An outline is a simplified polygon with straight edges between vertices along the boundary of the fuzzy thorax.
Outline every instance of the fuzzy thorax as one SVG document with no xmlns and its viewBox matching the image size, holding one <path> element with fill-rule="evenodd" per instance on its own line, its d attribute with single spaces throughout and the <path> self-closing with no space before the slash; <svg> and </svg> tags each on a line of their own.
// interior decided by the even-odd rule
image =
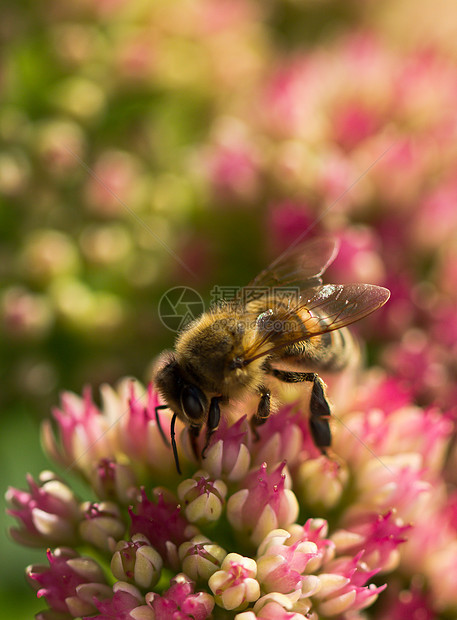
<svg viewBox="0 0 457 620">
<path fill-rule="evenodd" d="M 249 328 L 244 322 L 220 311 L 218 314 L 210 313 L 205 313 L 190 325 L 179 337 L 176 344 L 176 354 L 178 362 L 186 373 L 204 390 L 210 393 L 217 393 L 228 398 L 237 398 L 244 391 L 255 391 L 262 383 L 262 365 L 266 358 L 260 358 L 247 363 L 245 352 L 252 349 L 258 336 L 255 330 Z"/>
</svg>

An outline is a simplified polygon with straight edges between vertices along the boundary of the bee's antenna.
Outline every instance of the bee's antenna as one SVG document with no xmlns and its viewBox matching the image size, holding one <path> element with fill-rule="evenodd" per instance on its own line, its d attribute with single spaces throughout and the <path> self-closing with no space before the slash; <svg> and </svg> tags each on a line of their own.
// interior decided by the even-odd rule
<svg viewBox="0 0 457 620">
<path fill-rule="evenodd" d="M 174 412 L 171 422 L 170 431 L 170 435 L 173 452 L 174 457 L 177 471 L 181 476 L 181 469 L 180 469 L 178 453 L 177 448 L 175 437 L 175 424 L 177 416 L 176 412 L 175 414 Z"/>
<path fill-rule="evenodd" d="M 161 425 L 160 419 L 158 414 L 158 410 L 164 409 L 168 408 L 168 405 L 160 405 L 155 407 L 155 417 L 157 426 L 162 439 L 167 447 L 171 446 L 170 445 L 168 440 Z"/>
</svg>

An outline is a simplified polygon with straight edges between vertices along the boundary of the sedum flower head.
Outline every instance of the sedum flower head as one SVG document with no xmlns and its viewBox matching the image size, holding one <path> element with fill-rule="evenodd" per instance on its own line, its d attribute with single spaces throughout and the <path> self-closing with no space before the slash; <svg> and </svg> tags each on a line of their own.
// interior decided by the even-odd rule
<svg viewBox="0 0 457 620">
<path fill-rule="evenodd" d="M 70 617 L 76 617 L 95 612 L 94 597 L 101 598 L 109 598 L 112 592 L 110 587 L 106 585 L 104 573 L 98 563 L 92 558 L 79 556 L 77 552 L 68 548 L 58 548 L 53 552 L 47 550 L 47 558 L 50 566 L 34 565 L 27 568 L 27 576 L 31 584 L 37 591 L 37 597 L 44 597 L 51 611 L 70 614 Z"/>
<path fill-rule="evenodd" d="M 48 607 L 37 617 L 43 620 L 81 618 L 149 620 L 214 620 L 232 618 L 238 620 L 317 620 L 322 617 L 349 620 L 369 616 L 372 603 L 421 569 L 431 593 L 444 586 L 441 610 L 452 610 L 457 600 L 451 577 L 455 572 L 455 503 L 446 504 L 446 489 L 437 476 L 452 428 L 444 422 L 428 441 L 401 438 L 407 420 L 414 420 L 418 413 L 385 382 L 385 394 L 393 396 L 383 415 L 376 414 L 382 429 L 373 426 L 374 395 L 358 394 L 353 406 L 346 402 L 343 425 L 334 425 L 336 461 L 318 455 L 308 432 L 306 400 L 281 408 L 260 427 L 258 440 L 251 431 L 242 407 L 232 423 L 224 419 L 198 462 L 186 452 L 188 433 L 177 432 L 183 476 L 177 474 L 171 449 L 164 441 L 153 408 L 162 404 L 152 385 L 145 389 L 131 380 L 121 383 L 117 391 L 103 386 L 103 406 L 96 407 L 88 390 L 82 399 L 66 394 L 56 415 L 56 434 L 45 422 L 45 444 L 51 456 L 65 467 L 73 466 L 89 488 L 87 497 L 78 497 L 60 477 L 44 471 L 37 482 L 28 476 L 29 490 L 10 489 L 7 494 L 10 515 L 18 522 L 10 531 L 19 544 L 48 547 L 48 563 L 27 568 L 28 580 Z M 168 433 L 172 412 L 160 409 L 160 426 Z M 439 532 L 426 527 L 431 519 L 440 524 Z M 358 441 L 348 430 L 352 423 L 360 435 Z M 362 422 L 359 412 L 368 407 L 367 421 Z M 386 597 L 388 609 L 401 609 Z"/>
<path fill-rule="evenodd" d="M 142 588 L 154 587 L 159 580 L 163 563 L 161 556 L 150 544 L 147 538 L 140 534 L 134 534 L 130 541 L 120 541 L 116 544 L 114 553 L 111 560 L 111 571 L 116 578 L 122 581 L 130 581 Z"/>
<path fill-rule="evenodd" d="M 137 490 L 136 485 L 136 477 L 131 467 L 125 464 L 121 464 L 112 459 L 107 459 L 100 460 L 94 464 L 90 477 L 96 496 L 104 500 L 111 500 L 116 501 L 123 505 L 129 505 L 134 498 Z"/>
<path fill-rule="evenodd" d="M 126 526 L 120 509 L 118 505 L 112 502 L 84 502 L 82 506 L 84 517 L 80 524 L 79 529 L 82 540 L 94 546 L 106 551 L 110 550 L 112 546 L 111 541 L 116 540 L 125 532 Z"/>
<path fill-rule="evenodd" d="M 165 499 L 163 492 L 159 490 L 156 495 L 157 501 L 149 501 L 143 488 L 136 510 L 129 507 L 129 512 L 131 521 L 130 534 L 143 534 L 159 552 L 166 566 L 179 566 L 177 550 L 180 544 L 196 533 L 195 528 L 188 523 L 177 501 L 172 497 Z"/>
<path fill-rule="evenodd" d="M 376 599 L 378 594 L 385 589 L 386 585 L 376 587 L 372 584 L 366 587 L 366 583 L 377 571 L 369 571 L 367 566 L 361 560 L 363 552 L 351 558 L 347 557 L 336 558 L 326 566 L 330 572 L 319 574 L 320 587 L 315 594 L 317 611 L 324 616 L 337 616 L 351 609 L 361 609 L 370 605 Z"/>
<path fill-rule="evenodd" d="M 297 500 L 293 492 L 286 487 L 285 460 L 270 473 L 266 472 L 268 468 L 266 461 L 257 469 L 248 474 L 244 480 L 244 488 L 233 494 L 228 501 L 227 508 L 227 515 L 231 524 L 237 531 L 243 533 L 253 544 L 258 544 L 271 529 L 292 524 L 298 515 L 299 508 Z"/>
<path fill-rule="evenodd" d="M 278 529 L 269 533 L 258 548 L 258 577 L 264 592 L 276 592 L 287 594 L 301 592 L 300 599 L 304 594 L 308 596 L 318 588 L 319 582 L 316 576 L 309 574 L 308 565 L 316 567 L 316 558 L 319 558 L 319 550 L 316 544 L 305 536 L 292 543 L 292 537 L 290 533 L 284 530 Z"/>
<path fill-rule="evenodd" d="M 201 535 L 197 535 L 188 542 L 183 543 L 179 548 L 179 554 L 183 569 L 186 574 L 196 581 L 207 581 L 211 575 L 219 569 L 221 564 L 227 553 L 224 549 L 207 538 Z"/>
<path fill-rule="evenodd" d="M 187 518 L 190 522 L 202 525 L 218 520 L 221 515 L 227 490 L 226 484 L 221 480 L 211 481 L 208 473 L 203 471 L 198 471 L 193 477 L 182 482 L 178 487 L 178 496 L 185 507 L 184 511 Z"/>
<path fill-rule="evenodd" d="M 235 481 L 239 480 L 245 476 L 249 470 L 251 457 L 247 443 L 249 435 L 249 428 L 247 424 L 246 416 L 242 416 L 235 423 L 231 425 L 224 419 L 222 419 L 218 429 L 213 433 L 212 442 L 206 453 L 204 463 L 206 471 L 217 480 L 223 477 L 229 481 Z"/>
<path fill-rule="evenodd" d="M 146 597 L 147 604 L 154 611 L 153 620 L 204 620 L 210 617 L 211 612 L 214 606 L 214 601 L 211 595 L 205 592 L 194 592 L 194 583 L 185 574 L 179 574 L 170 581 L 170 587 L 161 595 L 154 593 L 149 593 Z"/>
<path fill-rule="evenodd" d="M 213 574 L 208 581 L 208 585 L 214 594 L 218 605 L 227 610 L 241 609 L 247 606 L 249 602 L 256 601 L 260 595 L 260 586 L 256 579 L 257 569 L 256 561 L 251 558 L 244 557 L 236 553 L 230 553 L 225 557 L 220 570 Z"/>
<path fill-rule="evenodd" d="M 27 476 L 29 492 L 11 488 L 6 492 L 6 499 L 12 506 L 7 512 L 18 520 L 20 526 L 11 528 L 10 533 L 15 540 L 23 545 L 40 547 L 52 544 L 56 545 L 75 544 L 78 539 L 78 524 L 82 518 L 82 512 L 75 494 L 61 479 L 51 472 L 43 471 L 39 477 L 39 483 L 35 482 L 31 475 Z"/>
</svg>

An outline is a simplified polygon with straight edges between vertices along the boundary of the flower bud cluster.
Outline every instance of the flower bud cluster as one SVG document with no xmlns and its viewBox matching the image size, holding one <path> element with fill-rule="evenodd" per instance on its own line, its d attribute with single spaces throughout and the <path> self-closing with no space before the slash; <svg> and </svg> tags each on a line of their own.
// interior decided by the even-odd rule
<svg viewBox="0 0 457 620">
<path fill-rule="evenodd" d="M 309 429 L 297 417 L 297 407 L 286 407 L 277 414 L 282 424 L 272 418 L 259 428 L 257 441 L 242 415 L 232 425 L 224 421 L 211 438 L 205 456 L 200 458 L 200 470 L 183 457 L 184 478 L 170 471 L 167 483 L 159 479 L 166 466 L 150 464 L 153 457 L 141 451 L 152 441 L 161 442 L 155 458 L 162 459 L 163 442 L 150 409 L 159 402 L 152 385 L 138 397 L 139 403 L 132 400 L 141 390 L 132 382 L 122 384 L 118 395 L 104 387 L 105 409 L 97 409 L 87 393 L 83 401 L 68 395 L 57 417 L 59 442 L 54 438 L 47 447 L 60 462 L 74 456 L 78 441 L 89 453 L 78 467 L 98 497 L 98 501 L 81 501 L 61 479 L 47 471 L 40 475 L 39 484 L 29 477 L 29 491 L 9 489 L 10 514 L 19 522 L 11 534 L 22 544 L 55 548 L 47 552 L 48 564 L 28 568 L 28 579 L 49 607 L 40 617 L 119 617 L 145 620 L 230 618 L 245 620 L 281 618 L 294 620 L 350 617 L 370 607 L 387 586 L 372 584 L 373 577 L 381 572 L 385 580 L 401 565 L 405 570 L 414 558 L 414 539 L 423 540 L 424 531 L 413 523 L 425 497 L 432 492 L 427 475 L 437 470 L 435 456 L 428 471 L 419 453 L 396 453 L 360 460 L 355 450 L 343 461 L 343 448 L 337 461 L 318 456 L 309 448 Z M 123 407 L 127 414 L 122 421 L 124 436 L 110 426 L 110 421 Z M 452 513 L 441 514 L 444 538 L 449 541 L 453 520 Z M 431 558 L 425 567 L 432 587 L 437 587 L 437 565 Z M 403 418 L 390 415 L 383 420 L 392 436 Z M 428 538 L 423 544 L 438 551 L 447 566 L 450 556 L 437 549 L 438 540 Z M 278 460 L 278 446 L 290 446 L 292 460 Z M 99 429 L 105 429 L 101 447 L 87 444 Z M 169 424 L 171 412 L 160 414 L 165 427 Z M 320 511 L 321 517 L 305 516 L 310 509 Z M 79 548 L 92 551 L 92 557 L 79 555 Z M 436 454 L 445 453 L 435 438 Z M 140 453 L 131 452 L 136 437 Z M 361 441 L 374 441 L 371 431 Z M 453 597 L 449 588 L 446 592 L 448 602 Z M 64 446 L 74 451 L 67 456 Z"/>
</svg>

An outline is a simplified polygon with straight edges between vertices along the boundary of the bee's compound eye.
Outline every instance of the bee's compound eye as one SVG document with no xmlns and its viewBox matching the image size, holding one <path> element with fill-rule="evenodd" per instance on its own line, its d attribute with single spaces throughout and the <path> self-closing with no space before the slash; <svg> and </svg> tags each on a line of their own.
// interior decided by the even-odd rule
<svg viewBox="0 0 457 620">
<path fill-rule="evenodd" d="M 202 391 L 195 386 L 189 385 L 183 387 L 181 394 L 181 407 L 188 418 L 197 421 L 201 420 L 204 414 L 206 402 L 206 398 Z"/>
</svg>

